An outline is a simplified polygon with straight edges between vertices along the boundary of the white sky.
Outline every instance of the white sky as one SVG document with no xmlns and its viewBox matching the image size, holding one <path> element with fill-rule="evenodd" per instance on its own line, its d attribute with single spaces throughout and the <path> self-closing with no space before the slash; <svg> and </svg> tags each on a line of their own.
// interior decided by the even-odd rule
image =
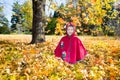
<svg viewBox="0 0 120 80">
<path fill-rule="evenodd" d="M 11 20 L 12 10 L 12 6 L 15 1 L 17 1 L 21 4 L 25 1 L 27 0 L 0 0 L 0 2 L 2 2 L 4 6 L 4 13 L 6 17 L 7 19 L 8 17 L 9 22 Z M 58 6 L 59 5 L 62 3 L 64 3 L 64 5 L 66 0 L 55 0 L 53 1 L 57 2 Z M 48 9 L 46 9 L 46 13 L 48 16 L 51 12 L 53 14 L 54 11 L 50 9 L 48 12 Z"/>
<path fill-rule="evenodd" d="M 2 2 L 4 6 L 4 12 L 3 12 L 8 20 L 10 21 L 11 20 L 12 12 L 12 6 L 15 1 L 17 1 L 21 4 L 26 0 L 0 0 L 0 2 Z"/>
</svg>

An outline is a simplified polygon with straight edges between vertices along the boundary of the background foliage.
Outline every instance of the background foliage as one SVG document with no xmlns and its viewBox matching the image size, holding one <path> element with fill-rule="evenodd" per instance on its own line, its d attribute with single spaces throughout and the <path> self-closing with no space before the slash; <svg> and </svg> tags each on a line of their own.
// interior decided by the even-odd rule
<svg viewBox="0 0 120 80">
<path fill-rule="evenodd" d="M 8 28 L 9 23 L 7 19 L 3 13 L 3 6 L 0 6 L 0 34 L 3 34 L 1 33 L 5 34 L 9 34 L 10 32 L 9 26 Z"/>
<path fill-rule="evenodd" d="M 119 12 L 115 10 L 115 4 L 114 6 L 115 0 L 109 0 L 105 1 L 97 0 L 77 0 L 73 2 L 72 0 L 71 0 L 64 6 L 62 3 L 60 7 L 56 9 L 56 7 L 57 5 L 53 7 L 52 8 L 56 10 L 55 16 L 54 17 L 58 18 L 62 18 L 63 20 L 67 22 L 71 20 L 77 25 L 77 30 L 78 28 L 77 32 L 80 34 L 102 35 L 114 35 L 115 26 L 116 28 L 118 23 L 119 24 L 117 21 L 118 21 L 117 17 L 118 13 Z M 61 25 L 61 30 L 64 26 Z M 58 33 L 60 32 L 59 30 Z M 57 25 L 56 26 L 57 28 Z"/>
<path fill-rule="evenodd" d="M 12 25 L 11 26 L 12 31 L 17 31 L 19 33 L 30 33 L 30 32 L 32 28 L 32 4 L 30 0 L 28 0 L 23 3 L 25 4 L 20 4 L 17 2 L 16 1 L 13 5 L 13 10 L 12 8 L 13 12 L 13 13 L 11 21 Z"/>
<path fill-rule="evenodd" d="M 118 32 L 119 26 L 119 19 L 120 21 L 119 14 L 119 10 L 116 10 L 116 7 L 115 2 L 118 0 L 108 0 L 104 1 L 98 0 L 70 0 L 65 4 L 61 3 L 59 7 L 58 4 L 55 2 L 51 0 L 47 0 L 50 4 L 49 6 L 46 2 L 46 4 L 50 9 L 47 10 L 53 9 L 55 11 L 52 17 L 52 14 L 51 16 L 47 18 L 48 22 L 48 24 L 46 28 L 46 34 L 55 34 L 62 35 L 65 33 L 64 29 L 65 23 L 66 23 L 71 20 L 77 25 L 77 33 L 81 35 L 84 34 L 97 36 L 95 35 L 108 35 L 113 36 L 119 34 L 119 30 Z M 18 2 L 14 2 L 12 11 L 13 11 L 12 17 L 11 20 L 12 25 L 11 25 L 10 29 L 12 33 L 22 33 L 29 34 L 31 33 L 32 25 L 32 2 L 31 0 L 27 0 L 22 4 L 21 4 L 17 1 Z M 0 9 L 1 12 L 3 12 L 2 9 L 4 6 L 1 6 Z M 6 33 L 7 31 L 7 30 L 5 31 Z M 4 31 L 4 29 L 2 30 Z M 4 33 L 3 31 L 2 33 Z M 2 23 L 2 20 L 1 21 Z"/>
</svg>

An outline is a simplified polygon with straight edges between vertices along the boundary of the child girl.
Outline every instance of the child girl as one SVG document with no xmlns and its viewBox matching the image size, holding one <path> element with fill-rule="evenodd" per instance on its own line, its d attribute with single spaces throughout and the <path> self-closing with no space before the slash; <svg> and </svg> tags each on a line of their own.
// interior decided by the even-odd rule
<svg viewBox="0 0 120 80">
<path fill-rule="evenodd" d="M 55 56 L 58 57 L 62 58 L 64 61 L 69 63 L 74 64 L 78 61 L 81 60 L 83 60 L 86 54 L 87 54 L 86 50 L 81 41 L 78 37 L 77 38 L 75 34 L 76 30 L 76 29 L 73 23 L 71 22 L 69 22 L 66 26 L 66 31 L 67 35 L 63 37 L 62 38 L 56 48 L 54 52 L 55 52 Z"/>
</svg>

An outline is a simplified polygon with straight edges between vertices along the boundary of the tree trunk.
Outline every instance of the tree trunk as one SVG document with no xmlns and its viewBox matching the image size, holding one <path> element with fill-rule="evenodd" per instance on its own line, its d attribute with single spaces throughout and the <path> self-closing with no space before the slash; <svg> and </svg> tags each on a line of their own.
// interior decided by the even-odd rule
<svg viewBox="0 0 120 80">
<path fill-rule="evenodd" d="M 116 18 L 116 22 L 113 22 L 116 24 L 115 31 L 115 35 L 119 37 L 120 37 L 120 15 L 119 17 L 120 13 L 120 10 L 119 13 Z"/>
<path fill-rule="evenodd" d="M 117 26 L 115 28 L 115 35 L 119 37 L 120 37 L 120 23 L 117 23 Z"/>
<path fill-rule="evenodd" d="M 43 42 L 45 41 L 45 30 L 44 32 L 45 28 L 44 30 L 45 26 L 45 0 L 32 0 L 33 5 L 32 3 L 33 6 L 33 17 L 32 30 L 32 39 L 31 44 Z"/>
</svg>

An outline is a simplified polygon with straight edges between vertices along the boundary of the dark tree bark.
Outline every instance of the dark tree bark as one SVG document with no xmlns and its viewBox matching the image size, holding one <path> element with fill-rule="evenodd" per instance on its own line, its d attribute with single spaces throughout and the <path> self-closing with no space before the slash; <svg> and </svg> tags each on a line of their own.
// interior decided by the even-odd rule
<svg viewBox="0 0 120 80">
<path fill-rule="evenodd" d="M 119 37 L 120 37 L 120 17 L 118 15 L 117 19 L 118 18 L 116 21 L 116 25 L 117 25 L 115 28 L 115 35 Z M 118 23 L 117 24 L 117 22 L 118 22 Z"/>
<path fill-rule="evenodd" d="M 119 4 L 115 6 L 116 9 L 119 13 L 116 18 L 116 22 L 114 22 L 118 25 L 115 27 L 115 35 L 119 37 L 120 37 L 120 4 Z"/>
<path fill-rule="evenodd" d="M 31 44 L 43 42 L 45 41 L 45 30 L 44 32 L 45 28 L 44 30 L 45 26 L 45 22 L 46 24 L 45 19 L 45 1 L 47 0 L 32 0 L 33 5 L 32 3 L 33 7 L 33 18 L 32 31 L 32 39 Z"/>
</svg>

